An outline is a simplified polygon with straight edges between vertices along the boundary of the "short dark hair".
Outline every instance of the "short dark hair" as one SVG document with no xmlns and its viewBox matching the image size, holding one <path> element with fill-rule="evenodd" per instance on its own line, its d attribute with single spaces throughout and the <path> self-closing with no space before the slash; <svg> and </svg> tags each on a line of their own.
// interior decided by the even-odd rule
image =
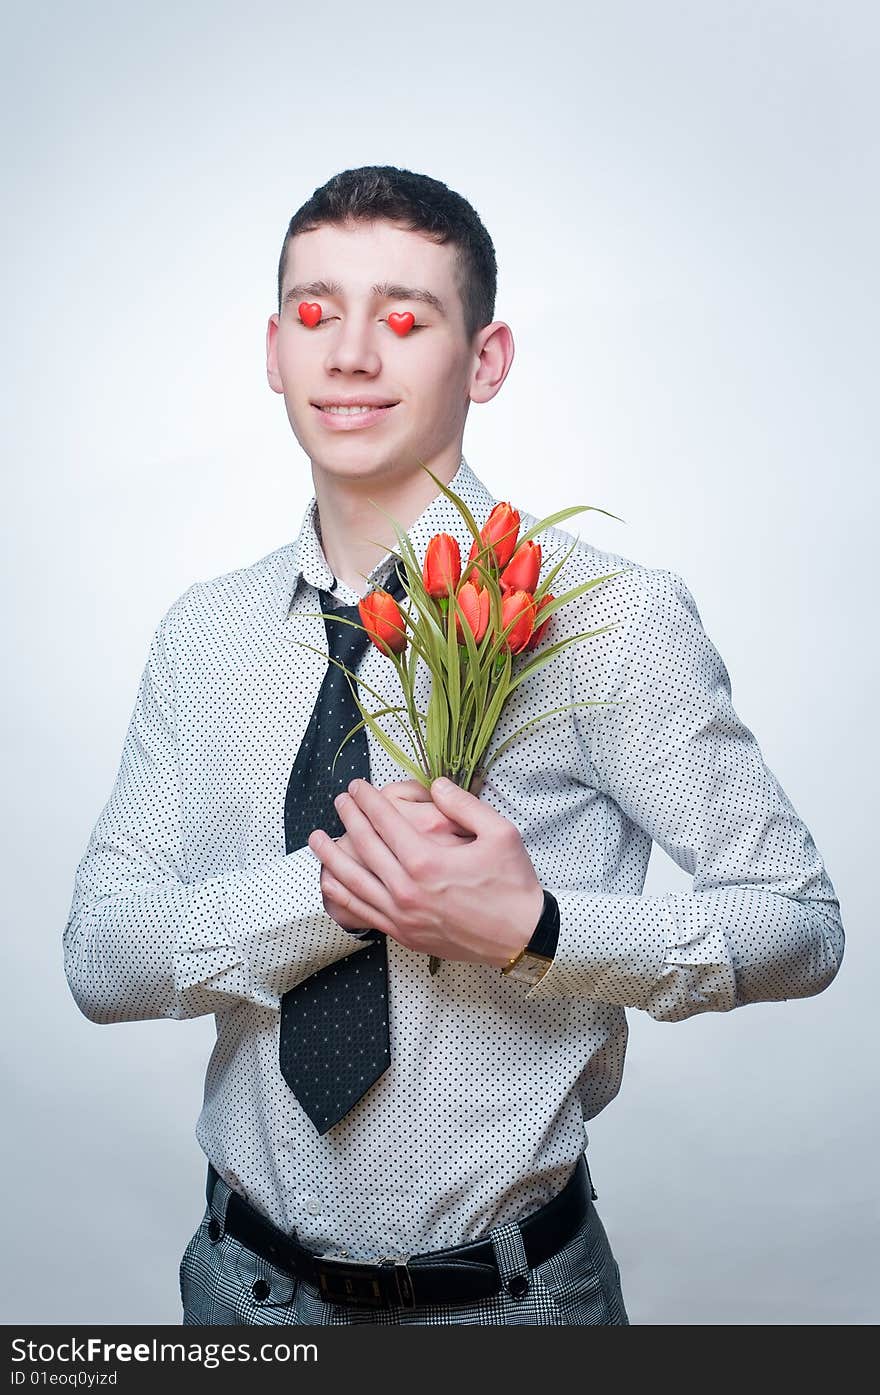
<svg viewBox="0 0 880 1395">
<path fill-rule="evenodd" d="M 463 307 L 466 334 L 469 342 L 479 329 L 493 321 L 497 286 L 497 267 L 494 246 L 479 216 L 469 202 L 438 179 L 392 166 L 365 166 L 339 172 L 314 192 L 291 219 L 283 242 L 278 269 L 278 307 L 280 315 L 282 290 L 289 241 L 296 235 L 326 225 L 342 225 L 347 222 L 384 219 L 427 234 L 440 244 L 451 243 L 456 248 L 455 267 L 456 280 Z"/>
</svg>

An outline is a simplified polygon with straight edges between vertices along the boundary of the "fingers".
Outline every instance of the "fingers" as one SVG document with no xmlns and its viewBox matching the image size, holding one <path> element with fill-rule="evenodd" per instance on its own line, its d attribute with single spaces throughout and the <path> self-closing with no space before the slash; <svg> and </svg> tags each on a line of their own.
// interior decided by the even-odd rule
<svg viewBox="0 0 880 1395">
<path fill-rule="evenodd" d="M 417 780 L 405 780 L 403 781 L 392 781 L 383 786 L 380 791 L 386 798 L 414 802 L 432 802 L 430 791 Z"/>
<path fill-rule="evenodd" d="M 370 871 L 342 849 L 322 830 L 316 829 L 309 835 L 308 844 L 337 886 L 341 886 L 341 892 L 331 893 L 349 914 L 363 919 L 363 928 L 374 928 L 396 936 L 397 928 L 392 919 L 393 902 L 383 883 Z"/>
<path fill-rule="evenodd" d="M 429 838 L 434 842 L 445 846 L 473 842 L 477 836 L 468 829 L 443 813 L 424 788 L 417 780 L 390 782 L 377 791 L 370 785 L 366 785 L 360 803 L 353 797 L 337 808 L 346 829 L 346 836 L 350 837 L 349 828 L 353 829 L 360 815 L 364 814 L 374 826 L 375 820 L 370 812 L 377 807 L 373 801 L 368 806 L 368 792 L 372 791 L 384 797 L 419 839 Z M 386 874 L 373 867 L 386 885 L 390 887 Z M 372 855 L 381 857 L 382 849 L 373 846 Z M 355 787 L 353 783 L 350 788 L 354 795 Z"/>
<path fill-rule="evenodd" d="M 498 834 L 509 821 L 492 808 L 489 803 L 444 777 L 438 777 L 431 782 L 431 796 L 442 812 L 478 836 L 491 837 Z"/>
<path fill-rule="evenodd" d="M 407 819 L 395 806 L 394 801 L 386 798 L 366 780 L 355 779 L 349 783 L 347 801 L 344 805 L 346 830 L 351 834 L 360 856 L 362 840 L 365 851 L 377 859 L 376 870 L 387 886 L 386 876 L 392 876 L 398 871 L 394 863 L 406 868 L 418 854 L 423 842 L 421 835 L 411 828 Z M 387 855 L 389 848 L 393 856 L 390 860 Z"/>
<path fill-rule="evenodd" d="M 352 795 L 342 792 L 334 800 L 339 816 L 343 823 L 357 859 L 380 881 L 384 889 L 393 897 L 401 881 L 401 865 L 367 814 L 361 810 Z M 380 806 L 409 830 L 406 817 L 402 815 L 370 785 L 374 807 Z"/>
<path fill-rule="evenodd" d="M 393 801 L 397 809 L 417 831 L 434 836 L 451 833 L 473 837 L 466 829 L 442 813 L 426 788 L 416 780 L 391 781 L 379 789 L 379 793 L 389 801 Z"/>
<path fill-rule="evenodd" d="M 343 929 L 356 932 L 369 929 L 381 929 L 387 936 L 397 929 L 372 907 L 361 901 L 355 896 L 324 867 L 322 871 L 322 887 L 327 912 Z"/>
</svg>

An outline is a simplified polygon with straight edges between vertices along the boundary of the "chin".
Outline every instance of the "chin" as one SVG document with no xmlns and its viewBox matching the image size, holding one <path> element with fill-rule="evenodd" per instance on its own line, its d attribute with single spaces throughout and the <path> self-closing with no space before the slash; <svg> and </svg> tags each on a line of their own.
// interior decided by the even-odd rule
<svg viewBox="0 0 880 1395">
<path fill-rule="evenodd" d="M 323 445 L 319 452 L 309 453 L 312 464 L 331 475 L 350 478 L 363 478 L 382 474 L 395 467 L 394 457 L 390 458 L 388 451 L 384 449 L 380 452 L 361 450 L 355 451 L 329 450 Z"/>
</svg>

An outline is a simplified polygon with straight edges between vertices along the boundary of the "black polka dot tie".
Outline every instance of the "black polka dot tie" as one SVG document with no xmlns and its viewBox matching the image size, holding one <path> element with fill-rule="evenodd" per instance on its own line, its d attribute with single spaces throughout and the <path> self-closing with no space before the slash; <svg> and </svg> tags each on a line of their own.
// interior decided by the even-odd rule
<svg viewBox="0 0 880 1395">
<path fill-rule="evenodd" d="M 321 969 L 286 992 L 281 999 L 279 1059 L 282 1075 L 321 1135 L 344 1117 L 390 1065 L 387 946 L 384 933 L 372 928 L 366 947 Z M 333 838 L 346 832 L 332 800 L 355 778 L 370 778 L 367 732 L 364 726 L 345 744 L 332 770 L 333 758 L 346 733 L 362 720 L 345 674 L 336 664 L 330 662 L 294 764 L 286 792 L 284 815 L 286 852 L 304 847 L 312 830 L 322 828 Z M 328 592 L 320 591 L 321 610 L 355 621 L 355 625 L 325 619 L 330 656 L 354 672 L 369 642 L 357 606 L 335 606 Z M 403 563 L 397 563 L 386 589 L 400 602 L 405 596 L 399 573 Z"/>
</svg>

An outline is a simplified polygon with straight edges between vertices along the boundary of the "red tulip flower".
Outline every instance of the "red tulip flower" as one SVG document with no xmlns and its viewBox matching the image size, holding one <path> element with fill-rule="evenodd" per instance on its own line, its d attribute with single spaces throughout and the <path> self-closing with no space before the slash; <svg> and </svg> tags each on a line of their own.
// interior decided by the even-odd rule
<svg viewBox="0 0 880 1395">
<path fill-rule="evenodd" d="M 515 654 L 524 649 L 534 630 L 536 611 L 534 599 L 527 591 L 518 589 L 506 591 L 502 599 L 501 616 L 501 629 L 505 629 L 517 616 L 517 622 L 512 626 L 505 639 L 505 645 Z"/>
<path fill-rule="evenodd" d="M 430 541 L 427 548 L 423 570 L 423 579 L 426 591 L 431 597 L 438 599 L 449 595 L 450 589 L 454 590 L 457 586 L 461 575 L 461 556 L 457 539 L 446 533 L 437 533 Z"/>
<path fill-rule="evenodd" d="M 481 565 L 486 566 L 491 564 L 493 556 L 499 570 L 505 568 L 516 550 L 518 532 L 520 524 L 520 514 L 509 503 L 503 502 L 494 506 L 480 532 L 480 542 L 474 538 L 467 563 L 472 563 L 481 549 L 489 545 L 492 550 L 483 560 Z M 467 571 L 467 579 L 480 583 L 480 574 L 474 569 L 473 576 Z"/>
<path fill-rule="evenodd" d="M 407 638 L 404 618 L 394 598 L 385 589 L 377 588 L 369 593 L 357 603 L 362 623 L 369 635 L 371 641 L 387 656 L 403 653 L 407 645 Z"/>
<path fill-rule="evenodd" d="M 489 623 L 490 607 L 490 597 L 487 589 L 477 587 L 473 582 L 466 582 L 461 588 L 457 599 L 464 613 L 465 621 L 473 636 L 475 643 L 479 643 L 485 633 Z M 456 611 L 455 620 L 457 637 L 460 644 L 465 644 L 465 638 L 460 617 Z"/>
<path fill-rule="evenodd" d="M 495 505 L 491 511 L 486 522 L 481 530 L 482 545 L 491 544 L 499 570 L 504 568 L 513 556 L 517 546 L 517 539 L 520 523 L 520 513 L 508 503 L 502 502 Z"/>
<path fill-rule="evenodd" d="M 542 553 L 541 545 L 529 539 L 518 547 L 511 560 L 499 576 L 502 589 L 518 589 L 533 592 L 537 586 L 541 567 Z"/>
<path fill-rule="evenodd" d="M 554 596 L 548 591 L 537 604 L 535 627 L 531 636 L 525 646 L 525 650 L 533 650 L 540 642 L 552 617 L 548 618 L 541 622 L 540 617 L 545 608 L 554 600 Z"/>
</svg>

